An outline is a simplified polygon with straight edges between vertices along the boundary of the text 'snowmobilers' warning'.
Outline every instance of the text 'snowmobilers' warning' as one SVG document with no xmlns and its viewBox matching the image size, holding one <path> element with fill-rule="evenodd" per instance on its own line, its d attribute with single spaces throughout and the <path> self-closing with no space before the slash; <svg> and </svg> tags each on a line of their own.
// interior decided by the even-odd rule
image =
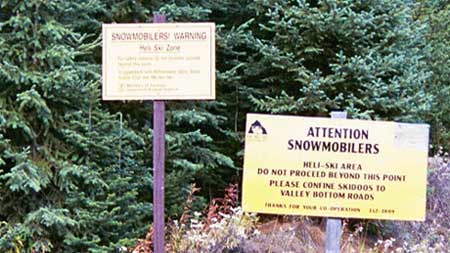
<svg viewBox="0 0 450 253">
<path fill-rule="evenodd" d="M 318 216 L 408 220 L 425 220 L 427 163 L 429 126 L 425 124 L 409 124 L 389 122 L 286 116 L 279 116 L 256 114 L 247 114 L 243 188 L 243 211 L 280 214 L 292 214 Z"/>
<path fill-rule="evenodd" d="M 215 99 L 215 27 L 214 23 L 155 23 L 151 24 L 103 24 L 103 100 L 144 100 L 149 99 L 164 100 L 181 99 L 185 100 L 204 99 Z"/>
</svg>

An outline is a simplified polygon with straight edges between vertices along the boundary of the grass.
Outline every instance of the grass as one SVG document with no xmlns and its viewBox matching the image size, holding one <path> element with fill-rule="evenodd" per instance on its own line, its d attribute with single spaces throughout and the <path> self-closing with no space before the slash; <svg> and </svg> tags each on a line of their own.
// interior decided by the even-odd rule
<svg viewBox="0 0 450 253">
<path fill-rule="evenodd" d="M 238 192 L 237 185 L 230 185 L 226 190 L 223 198 L 213 200 L 205 213 L 191 213 L 191 207 L 198 189 L 194 185 L 184 207 L 184 212 L 180 220 L 171 222 L 167 229 L 167 252 L 186 253 L 218 252 L 229 253 L 234 252 L 257 253 L 261 252 L 274 253 L 308 253 L 325 252 L 325 243 L 324 220 L 298 216 L 273 216 L 244 213 L 238 205 Z M 344 220 L 341 247 L 343 253 L 351 252 L 360 253 L 389 253 L 393 252 L 416 253 L 439 253 L 450 252 L 450 166 L 447 155 L 442 152 L 429 160 L 427 208 L 427 216 L 424 222 L 378 221 L 368 220 Z M 144 241 L 139 241 L 136 247 L 127 251 L 134 253 L 151 253 L 152 243 L 152 228 Z"/>
</svg>

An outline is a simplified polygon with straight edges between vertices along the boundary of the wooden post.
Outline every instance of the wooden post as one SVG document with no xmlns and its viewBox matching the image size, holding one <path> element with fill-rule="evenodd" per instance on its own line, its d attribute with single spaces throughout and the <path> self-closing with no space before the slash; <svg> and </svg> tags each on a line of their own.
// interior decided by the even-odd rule
<svg viewBox="0 0 450 253">
<path fill-rule="evenodd" d="M 165 173 L 165 101 L 154 101 L 153 104 L 154 109 L 153 118 L 153 178 L 154 182 L 153 193 L 153 218 L 155 231 L 153 240 L 155 253 L 165 253 L 165 217 L 164 213 L 165 205 L 165 191 L 164 187 Z M 154 13 L 153 18 L 153 23 L 166 23 L 166 16 Z"/>
<path fill-rule="evenodd" d="M 340 253 L 340 245 L 342 229 L 342 223 L 341 219 L 337 218 L 327 218 L 326 225 L 326 253 Z M 331 118 L 347 118 L 347 112 L 345 111 L 335 111 L 331 112 Z"/>
</svg>

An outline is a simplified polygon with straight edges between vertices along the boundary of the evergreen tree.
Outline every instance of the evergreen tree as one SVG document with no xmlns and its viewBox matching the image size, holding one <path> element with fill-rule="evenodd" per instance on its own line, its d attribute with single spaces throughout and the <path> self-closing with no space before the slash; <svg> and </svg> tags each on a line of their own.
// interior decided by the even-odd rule
<svg viewBox="0 0 450 253">
<path fill-rule="evenodd" d="M 347 110 L 352 118 L 381 119 L 415 121 L 420 120 L 421 113 L 429 111 L 433 97 L 422 89 L 429 79 L 430 73 L 426 71 L 423 59 L 425 42 L 421 25 L 412 21 L 412 7 L 401 0 L 391 1 L 268 1 L 260 0 L 251 5 L 258 17 L 254 21 L 260 25 L 253 33 L 254 37 L 249 39 L 254 52 L 249 58 L 247 66 L 251 69 L 243 82 L 257 91 L 250 97 L 255 109 L 263 112 L 319 116 L 327 116 L 330 110 Z"/>
<path fill-rule="evenodd" d="M 150 103 L 128 102 L 100 103 L 99 76 L 101 24 L 105 22 L 148 22 L 153 11 L 163 6 L 163 2 L 152 2 L 150 6 L 130 1 L 103 2 L 63 1 L 44 2 L 36 0 L 4 3 L 2 7 L 1 28 L 2 62 L 0 76 L 2 92 L 1 117 L 2 164 L 0 174 L 0 220 L 3 225 L 0 230 L 0 250 L 20 249 L 28 253 L 33 249 L 42 252 L 112 252 L 119 246 L 132 244 L 135 239 L 144 235 L 151 222 L 152 182 L 151 173 L 152 113 Z M 236 174 L 236 169 L 231 159 L 223 152 L 236 135 L 224 128 L 226 118 L 217 112 L 225 110 L 225 104 L 220 102 L 187 102 L 168 102 L 167 118 L 166 209 L 168 216 L 174 217 L 181 213 L 184 200 L 193 181 L 202 186 L 205 197 L 213 196 L 227 185 L 229 177 Z M 182 15 L 171 15 L 168 19 L 198 20 L 203 9 L 198 7 L 182 6 L 177 7 Z M 197 209 L 206 203 L 206 198 L 200 198 Z"/>
<path fill-rule="evenodd" d="M 216 23 L 217 101 L 168 101 L 166 108 L 167 129 L 166 196 L 166 215 L 173 218 L 180 214 L 192 182 L 203 188 L 193 207 L 200 211 L 210 198 L 220 195 L 229 181 L 238 179 L 238 169 L 242 165 L 243 132 L 246 113 L 255 111 L 282 114 L 328 116 L 329 110 L 344 109 L 357 118 L 434 122 L 436 143 L 448 141 L 449 110 L 448 43 L 448 4 L 440 0 L 420 2 L 413 16 L 413 5 L 401 0 L 352 1 L 348 0 L 307 1 L 275 0 L 208 0 L 164 0 L 64 1 L 19 0 L 0 2 L 0 252 L 7 252 L 115 252 L 119 247 L 132 245 L 137 238 L 144 236 L 152 220 L 152 104 L 147 102 L 104 102 L 100 101 L 101 23 L 151 22 L 153 12 L 158 11 L 167 15 L 169 22 L 191 22 L 204 21 Z"/>
<path fill-rule="evenodd" d="M 450 74 L 449 70 L 450 62 L 450 2 L 441 0 L 435 0 L 431 1 L 420 1 L 416 8 L 416 14 L 418 22 L 422 22 L 426 24 L 428 28 L 426 34 L 428 54 L 426 59 L 427 65 L 432 73 L 431 78 L 425 87 L 436 97 L 431 112 L 428 116 L 427 121 L 432 123 L 432 142 L 438 146 L 443 146 L 450 149 L 450 103 L 448 98 L 450 95 Z"/>
<path fill-rule="evenodd" d="M 49 1 L 3 1 L 1 6 L 0 41 L 0 120 L 1 143 L 0 186 L 0 221 L 3 225 L 0 230 L 0 251 L 5 252 L 16 250 L 23 252 L 112 252 L 116 245 L 128 243 L 144 233 L 146 228 L 144 221 L 148 221 L 151 216 L 151 206 L 148 197 L 151 193 L 150 183 L 151 179 L 150 168 L 144 166 L 142 158 L 143 139 L 120 122 L 117 114 L 111 115 L 100 107 L 100 82 L 99 67 L 92 55 L 94 49 L 99 47 L 99 34 L 86 33 L 79 28 L 86 27 L 93 20 L 86 18 L 102 9 L 99 2 L 69 1 Z"/>
</svg>

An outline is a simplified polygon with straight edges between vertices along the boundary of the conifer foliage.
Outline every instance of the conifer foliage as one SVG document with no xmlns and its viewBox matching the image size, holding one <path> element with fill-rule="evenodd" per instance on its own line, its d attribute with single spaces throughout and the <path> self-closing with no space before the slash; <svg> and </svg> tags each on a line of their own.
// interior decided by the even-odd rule
<svg viewBox="0 0 450 253">
<path fill-rule="evenodd" d="M 407 120 L 409 116 L 417 120 L 420 113 L 428 111 L 430 98 L 423 89 L 430 75 L 424 68 L 425 63 L 422 59 L 424 55 L 422 48 L 425 44 L 420 25 L 412 21 L 412 9 L 403 1 L 387 1 L 256 1 L 254 6 L 255 12 L 260 14 L 255 21 L 259 23 L 253 42 L 255 52 L 251 58 L 256 60 L 249 65 L 254 69 L 251 81 L 260 94 L 251 95 L 251 100 L 256 110 L 274 113 L 282 113 L 302 115 L 327 115 L 332 110 L 347 110 L 352 117 L 361 118 Z"/>
<path fill-rule="evenodd" d="M 443 0 L 432 0 L 430 1 L 418 1 L 416 9 L 416 16 L 417 20 L 427 25 L 426 35 L 428 53 L 426 59 L 427 65 L 432 73 L 431 78 L 426 87 L 435 97 L 432 109 L 427 119 L 432 125 L 432 137 L 433 143 L 437 146 L 443 146 L 450 149 L 450 100 L 448 99 L 450 94 L 450 70 L 449 72 L 450 61 L 450 2 Z"/>
<path fill-rule="evenodd" d="M 99 34 L 90 34 L 77 29 L 87 16 L 86 11 L 90 6 L 82 1 L 36 1 L 2 1 L 0 32 L 0 123 L 1 158 L 0 171 L 0 251 L 43 252 L 111 252 L 108 248 L 122 240 L 133 239 L 145 230 L 143 219 L 150 216 L 151 208 L 149 202 L 142 201 L 140 195 L 148 195 L 151 191 L 149 183 L 151 177 L 150 172 L 143 164 L 142 156 L 143 139 L 127 128 L 126 123 L 120 122 L 118 113 L 113 115 L 100 108 L 99 67 L 91 56 L 99 45 Z"/>
<path fill-rule="evenodd" d="M 216 22 L 216 101 L 183 101 L 166 103 L 166 216 L 173 219 L 180 216 L 193 182 L 200 188 L 198 196 L 192 204 L 192 210 L 204 210 L 209 200 L 222 195 L 225 187 L 239 179 L 239 169 L 242 165 L 243 133 L 246 112 L 324 116 L 334 109 L 347 110 L 353 118 L 382 119 L 433 123 L 435 141 L 441 144 L 449 140 L 448 65 L 448 21 L 449 7 L 443 0 L 421 1 L 421 5 L 412 5 L 413 1 L 391 0 L 362 1 L 354 0 L 198 0 L 146 1 L 142 0 L 86 1 L 0 0 L 0 252 L 74 252 L 110 253 L 135 244 L 136 240 L 145 236 L 152 222 L 152 105 L 146 102 L 101 102 L 101 23 L 151 22 L 154 10 L 166 14 L 169 22 Z"/>
<path fill-rule="evenodd" d="M 133 1 L 90 1 L 35 1 L 2 1 L 0 32 L 0 88 L 1 92 L 0 111 L 0 159 L 0 251 L 47 252 L 113 252 L 122 247 L 132 245 L 136 239 L 146 232 L 151 223 L 152 207 L 151 145 L 152 141 L 151 108 L 147 103 L 109 103 L 102 105 L 100 98 L 100 40 L 101 22 L 148 22 L 152 8 L 163 5 L 158 2 L 146 7 Z M 167 121 L 166 206 L 167 216 L 175 217 L 181 213 L 184 200 L 189 193 L 191 183 L 197 180 L 205 192 L 204 197 L 212 195 L 228 183 L 227 178 L 237 173 L 232 159 L 224 154 L 220 144 L 235 138 L 233 134 L 224 128 L 225 117 L 214 113 L 226 106 L 221 102 L 187 103 L 168 103 Z M 198 208 L 206 204 L 206 198 L 199 198 Z"/>
</svg>

